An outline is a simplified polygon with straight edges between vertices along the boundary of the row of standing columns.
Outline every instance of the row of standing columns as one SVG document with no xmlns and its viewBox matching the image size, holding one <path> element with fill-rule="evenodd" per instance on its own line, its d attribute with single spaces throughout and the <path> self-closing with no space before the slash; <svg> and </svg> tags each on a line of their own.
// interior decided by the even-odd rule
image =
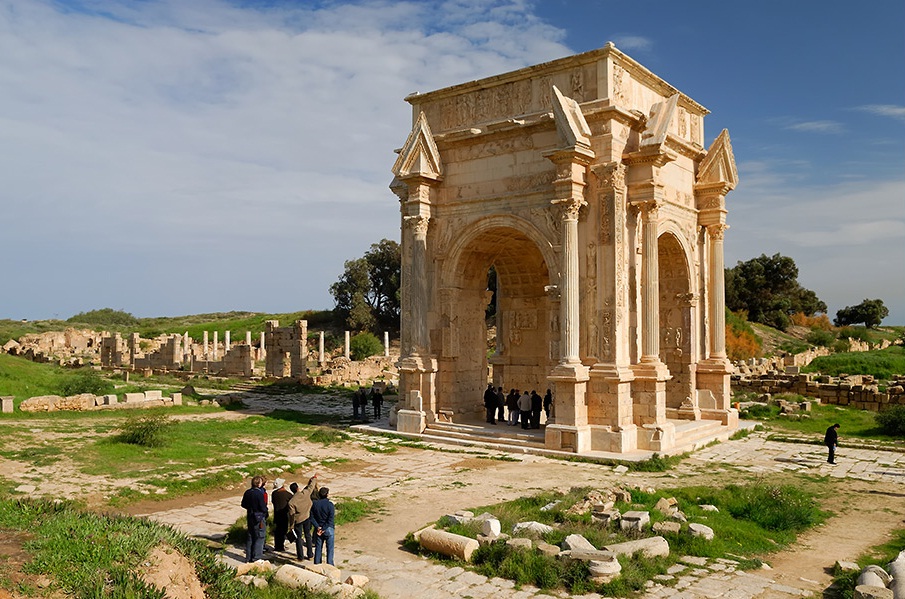
<svg viewBox="0 0 905 599">
<path fill-rule="evenodd" d="M 219 359 L 219 331 L 213 331 L 213 344 L 211 348 L 208 331 L 203 331 L 203 355 L 205 359 L 210 355 L 211 359 L 215 361 Z M 325 363 L 325 333 L 320 330 L 318 345 L 318 361 L 321 365 Z M 344 348 L 344 356 L 349 360 L 351 356 L 351 351 L 350 347 L 351 335 L 350 331 L 345 331 Z M 224 349 L 227 353 L 231 348 L 231 332 L 227 330 L 224 334 Z M 384 349 L 384 357 L 389 357 L 389 333 L 384 331 L 384 337 L 383 341 Z M 260 348 L 262 352 L 265 351 L 265 332 L 260 332 Z M 246 331 L 245 345 L 252 345 L 252 333 L 248 331 Z M 189 347 L 191 341 L 188 333 L 184 333 L 184 340 L 185 347 Z"/>
</svg>

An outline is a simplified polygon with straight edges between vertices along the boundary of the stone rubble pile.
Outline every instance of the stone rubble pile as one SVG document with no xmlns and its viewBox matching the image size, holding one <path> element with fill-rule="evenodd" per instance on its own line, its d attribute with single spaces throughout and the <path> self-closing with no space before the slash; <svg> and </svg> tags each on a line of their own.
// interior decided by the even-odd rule
<svg viewBox="0 0 905 599">
<path fill-rule="evenodd" d="M 246 585 L 263 588 L 269 585 L 265 576 L 272 573 L 272 582 L 288 588 L 324 592 L 340 599 L 355 599 L 365 594 L 364 588 L 369 582 L 368 577 L 361 575 L 350 575 L 343 579 L 341 570 L 328 564 L 307 564 L 301 565 L 285 564 L 278 567 L 266 560 L 260 560 L 255 562 L 238 565 L 236 569 L 237 578 Z"/>
<path fill-rule="evenodd" d="M 868 565 L 861 571 L 856 583 L 856 587 L 853 595 L 854 599 L 905 599 L 905 549 L 899 553 L 897 557 L 884 568 L 876 565 Z M 843 570 L 859 570 L 858 564 L 847 562 L 836 562 L 836 568 Z"/>
</svg>

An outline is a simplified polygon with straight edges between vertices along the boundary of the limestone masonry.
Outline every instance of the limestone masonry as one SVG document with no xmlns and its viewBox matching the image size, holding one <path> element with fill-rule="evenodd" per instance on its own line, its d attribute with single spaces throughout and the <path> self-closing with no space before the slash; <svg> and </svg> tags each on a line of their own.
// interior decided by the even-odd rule
<svg viewBox="0 0 905 599">
<path fill-rule="evenodd" d="M 737 172 L 728 132 L 721 132 L 706 151 L 703 146 L 706 109 L 609 44 L 602 49 L 407 98 L 413 109 L 413 127 L 394 164 L 391 188 L 400 198 L 402 223 L 402 315 L 400 383 L 407 410 L 400 411 L 400 428 L 430 426 L 441 410 L 457 419 L 478 418 L 490 367 L 494 386 L 555 391 L 554 415 L 545 432 L 548 449 L 576 451 L 668 450 L 676 445 L 676 420 L 717 420 L 730 430 L 737 427 L 737 412 L 730 407 L 729 377 L 732 369 L 725 352 L 723 236 L 727 226 L 725 197 L 737 184 Z M 486 356 L 484 313 L 494 294 L 486 289 L 490 267 L 497 273 L 495 355 Z"/>
</svg>

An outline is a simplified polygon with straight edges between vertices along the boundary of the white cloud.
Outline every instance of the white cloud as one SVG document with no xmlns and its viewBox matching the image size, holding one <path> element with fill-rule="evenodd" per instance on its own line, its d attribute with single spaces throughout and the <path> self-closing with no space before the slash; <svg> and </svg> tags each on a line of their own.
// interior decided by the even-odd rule
<svg viewBox="0 0 905 599">
<path fill-rule="evenodd" d="M 340 275 L 343 261 L 358 256 L 383 237 L 398 238 L 398 201 L 387 188 L 394 153 L 408 135 L 412 116 L 403 96 L 518 68 L 568 54 L 562 31 L 544 24 L 519 0 L 480 1 L 323 3 L 318 9 L 277 4 L 256 8 L 235 6 L 222 0 L 81 1 L 79 11 L 48 1 L 0 0 L 0 130 L 0 155 L 5 156 L 0 239 L 32 248 L 3 269 L 6 283 L 18 289 L 15 309 L 31 319 L 95 308 L 106 303 L 94 281 L 60 263 L 87 260 L 95 267 L 122 261 L 104 292 L 125 297 L 117 306 L 145 316 L 173 309 L 151 293 L 141 264 L 170 265 L 162 285 L 181 290 L 183 311 L 213 311 L 210 286 L 248 276 L 256 282 L 221 298 L 225 309 L 289 310 L 331 306 L 327 287 Z M 47 291 L 47 277 L 70 292 L 62 295 Z"/>
<path fill-rule="evenodd" d="M 617 47 L 618 48 L 623 51 L 647 51 L 652 49 L 653 45 L 653 41 L 645 37 L 634 35 L 616 35 L 612 40 Z"/>
<path fill-rule="evenodd" d="M 867 105 L 856 108 L 859 110 L 880 116 L 888 117 L 905 122 L 905 106 L 891 105 Z"/>
<path fill-rule="evenodd" d="M 845 129 L 842 124 L 834 121 L 820 120 L 822 121 L 810 121 L 795 123 L 787 126 L 786 129 L 796 131 L 818 133 L 825 133 L 836 134 L 843 133 Z"/>
</svg>

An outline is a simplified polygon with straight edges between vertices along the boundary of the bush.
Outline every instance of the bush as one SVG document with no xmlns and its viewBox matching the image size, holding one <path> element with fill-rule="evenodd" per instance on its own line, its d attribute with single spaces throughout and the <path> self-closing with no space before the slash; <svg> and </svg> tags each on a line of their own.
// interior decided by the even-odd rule
<svg viewBox="0 0 905 599">
<path fill-rule="evenodd" d="M 799 532 L 819 522 L 821 518 L 821 514 L 816 504 L 812 498 L 798 489 L 788 485 L 784 486 L 759 484 L 743 486 L 727 485 L 727 489 L 732 491 L 726 508 L 733 517 L 748 520 L 757 524 L 766 530 Z"/>
<path fill-rule="evenodd" d="M 158 447 L 163 445 L 162 432 L 172 424 L 168 417 L 164 415 L 148 415 L 137 418 L 131 418 L 120 428 L 121 432 L 114 438 L 118 442 L 146 447 Z"/>
<path fill-rule="evenodd" d="M 110 308 L 105 308 L 86 312 L 80 313 L 73 316 L 65 321 L 68 323 L 89 324 L 106 326 L 115 325 L 128 326 L 138 324 L 138 319 L 131 314 L 120 310 L 114 310 Z"/>
<path fill-rule="evenodd" d="M 898 436 L 905 437 L 905 405 L 896 405 L 875 415 L 877 424 L 884 433 L 893 436 Z"/>
<path fill-rule="evenodd" d="M 730 360 L 743 360 L 760 356 L 762 351 L 762 343 L 747 320 L 747 314 L 743 311 L 735 313 L 726 310 L 726 351 Z"/>
<path fill-rule="evenodd" d="M 828 330 L 813 328 L 806 338 L 810 345 L 826 347 L 831 347 L 836 339 L 836 337 L 832 332 Z"/>
<path fill-rule="evenodd" d="M 859 340 L 863 342 L 872 343 L 872 336 L 865 328 L 859 327 L 843 327 L 838 330 L 837 335 L 837 339 L 844 340 L 850 338 Z"/>
<path fill-rule="evenodd" d="M 363 360 L 371 356 L 379 354 L 383 352 L 383 346 L 376 336 L 368 332 L 364 332 L 356 335 L 350 340 L 350 350 L 351 358 L 356 361 Z"/>
<path fill-rule="evenodd" d="M 69 396 L 87 393 L 98 395 L 102 395 L 110 393 L 114 390 L 114 386 L 112 382 L 103 378 L 94 371 L 90 370 L 85 370 L 77 372 L 62 379 L 58 386 L 59 395 Z"/>
</svg>

